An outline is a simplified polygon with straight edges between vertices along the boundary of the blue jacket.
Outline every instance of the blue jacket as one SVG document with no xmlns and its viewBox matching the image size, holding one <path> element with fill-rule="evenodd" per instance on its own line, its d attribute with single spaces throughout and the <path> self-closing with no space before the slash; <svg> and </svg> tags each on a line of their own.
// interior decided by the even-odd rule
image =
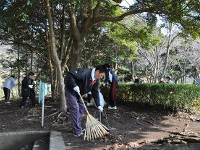
<svg viewBox="0 0 200 150">
<path fill-rule="evenodd" d="M 118 80 L 117 76 L 114 71 L 110 68 L 109 68 L 106 73 L 105 80 L 104 82 L 107 83 L 107 82 L 112 83 L 113 81 L 118 82 Z"/>
<path fill-rule="evenodd" d="M 197 86 L 198 84 L 200 87 L 200 77 L 199 75 L 196 79 Z"/>
<path fill-rule="evenodd" d="M 12 77 L 10 77 L 7 79 L 6 80 L 4 83 L 3 87 L 10 89 L 11 89 L 15 86 L 16 82 L 16 79 Z"/>
</svg>

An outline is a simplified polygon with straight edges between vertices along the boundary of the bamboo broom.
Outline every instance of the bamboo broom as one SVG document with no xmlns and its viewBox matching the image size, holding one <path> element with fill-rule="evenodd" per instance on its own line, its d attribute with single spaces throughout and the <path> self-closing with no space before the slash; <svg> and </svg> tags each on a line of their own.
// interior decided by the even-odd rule
<svg viewBox="0 0 200 150">
<path fill-rule="evenodd" d="M 95 118 L 91 115 L 90 114 L 87 108 L 81 95 L 79 94 L 81 93 L 78 93 L 80 97 L 85 108 L 87 114 L 86 125 L 84 137 L 84 140 L 88 140 L 88 141 L 96 138 L 101 137 L 109 133 L 109 131 L 108 133 L 109 129 Z"/>
</svg>

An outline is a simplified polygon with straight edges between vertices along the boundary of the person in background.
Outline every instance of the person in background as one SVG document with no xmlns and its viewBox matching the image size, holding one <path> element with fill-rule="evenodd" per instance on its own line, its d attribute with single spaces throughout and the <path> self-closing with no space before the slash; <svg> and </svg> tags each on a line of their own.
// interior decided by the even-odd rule
<svg viewBox="0 0 200 150">
<path fill-rule="evenodd" d="M 91 101 L 93 97 L 91 92 L 89 92 L 85 95 L 87 96 L 85 97 L 87 101 L 87 104 L 85 104 L 89 107 L 90 106 L 95 106 L 96 107 L 97 106 L 94 100 L 94 102 L 92 101 Z M 100 102 L 100 106 L 104 107 L 104 102 L 105 104 L 103 95 L 100 91 L 100 88 L 99 90 L 99 94 Z"/>
<path fill-rule="evenodd" d="M 38 102 L 35 97 L 34 85 L 35 85 L 34 77 L 34 73 L 32 72 L 30 72 L 26 78 L 25 76 L 23 80 L 22 81 L 22 89 L 21 93 L 22 99 L 20 103 L 20 107 L 23 108 L 25 107 L 27 100 L 28 97 L 32 102 L 32 106 L 34 106 L 34 107 L 38 105 Z"/>
<path fill-rule="evenodd" d="M 4 94 L 5 96 L 5 102 L 6 104 L 10 104 L 10 100 L 9 102 L 10 96 L 10 91 L 16 84 L 16 80 L 14 75 L 12 75 L 7 79 L 5 81 L 3 87 Z"/>
<path fill-rule="evenodd" d="M 83 130 L 81 124 L 84 111 L 84 105 L 81 100 L 79 96 L 79 94 L 83 95 L 91 91 L 93 97 L 99 111 L 103 112 L 103 108 L 104 107 L 100 106 L 99 90 L 99 79 L 105 76 L 106 69 L 102 66 L 97 66 L 97 67 L 92 69 L 92 70 L 88 68 L 79 68 L 75 70 L 69 71 L 66 76 L 65 83 L 65 90 L 66 100 L 69 112 L 70 112 L 71 122 L 73 128 L 73 132 L 75 137 L 79 137 L 83 135 Z"/>
<path fill-rule="evenodd" d="M 117 109 L 116 104 L 116 91 L 118 84 L 118 80 L 117 76 L 114 71 L 110 68 L 110 65 L 106 63 L 106 64 L 103 65 L 106 69 L 107 70 L 105 78 L 103 85 L 104 86 L 108 83 L 112 84 L 110 85 L 109 96 L 109 104 L 108 109 Z"/>
<path fill-rule="evenodd" d="M 140 83 L 140 79 L 136 76 L 134 82 L 135 83 Z"/>
<path fill-rule="evenodd" d="M 196 81 L 196 83 L 199 87 L 200 85 L 200 74 L 199 74 L 195 81 Z"/>
<path fill-rule="evenodd" d="M 90 106 L 94 106 L 94 103 L 91 102 L 92 96 L 92 95 L 91 91 L 87 93 L 86 96 L 87 100 L 87 104 L 85 105 Z"/>
<path fill-rule="evenodd" d="M 160 83 L 165 83 L 165 82 L 164 78 L 161 78 L 159 82 Z"/>
<path fill-rule="evenodd" d="M 167 80 L 166 83 L 173 84 L 175 83 L 172 81 L 170 76 L 167 76 L 166 79 Z"/>
</svg>

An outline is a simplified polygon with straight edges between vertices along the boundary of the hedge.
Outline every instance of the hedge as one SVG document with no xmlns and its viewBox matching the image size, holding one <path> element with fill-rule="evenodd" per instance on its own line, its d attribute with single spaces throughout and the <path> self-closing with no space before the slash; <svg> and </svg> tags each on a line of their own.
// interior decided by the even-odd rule
<svg viewBox="0 0 200 150">
<path fill-rule="evenodd" d="M 130 101 L 142 103 L 147 103 L 153 105 L 161 105 L 164 107 L 171 108 L 177 110 L 184 109 L 188 111 L 197 110 L 199 110 L 200 106 L 200 86 L 198 86 L 190 84 L 166 84 L 168 83 L 162 84 L 133 84 L 119 83 L 117 91 L 117 97 L 119 100 L 126 101 Z M 102 92 L 107 95 L 108 94 L 108 90 Z"/>
</svg>

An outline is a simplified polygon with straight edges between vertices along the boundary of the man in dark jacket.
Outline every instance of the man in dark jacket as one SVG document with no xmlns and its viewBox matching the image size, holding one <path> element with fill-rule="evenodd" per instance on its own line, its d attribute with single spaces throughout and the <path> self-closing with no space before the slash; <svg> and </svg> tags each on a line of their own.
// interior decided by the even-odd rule
<svg viewBox="0 0 200 150">
<path fill-rule="evenodd" d="M 109 102 L 110 106 L 109 104 L 108 109 L 117 109 L 116 104 L 116 91 L 118 84 L 118 79 L 115 73 L 110 67 L 110 65 L 106 63 L 106 64 L 103 65 L 106 69 L 107 70 L 104 83 L 103 85 L 106 86 L 104 85 L 108 83 L 107 82 L 111 84 L 110 86 L 109 97 Z"/>
<path fill-rule="evenodd" d="M 98 67 L 91 69 L 93 70 L 86 68 L 79 68 L 76 70 L 71 71 L 67 73 L 65 83 L 66 81 L 65 88 L 66 100 L 69 112 L 70 112 L 71 121 L 73 129 L 74 135 L 76 137 L 83 135 L 83 133 L 81 125 L 82 120 L 82 116 L 84 112 L 84 106 L 78 94 L 79 92 L 82 96 L 83 95 L 91 91 L 96 104 L 98 109 L 103 112 L 103 108 L 104 107 L 100 106 L 99 93 L 99 79 L 105 76 L 105 68 L 102 66 L 96 66 Z"/>
<path fill-rule="evenodd" d="M 22 89 L 21 93 L 22 99 L 20 105 L 21 108 L 25 108 L 23 107 L 25 106 L 28 96 L 32 102 L 32 106 L 36 106 L 38 103 L 35 98 L 35 94 L 34 87 L 35 84 L 33 78 L 34 80 L 34 73 L 32 72 L 31 71 L 28 75 L 28 77 L 24 77 L 24 79 L 22 81 Z"/>
</svg>

